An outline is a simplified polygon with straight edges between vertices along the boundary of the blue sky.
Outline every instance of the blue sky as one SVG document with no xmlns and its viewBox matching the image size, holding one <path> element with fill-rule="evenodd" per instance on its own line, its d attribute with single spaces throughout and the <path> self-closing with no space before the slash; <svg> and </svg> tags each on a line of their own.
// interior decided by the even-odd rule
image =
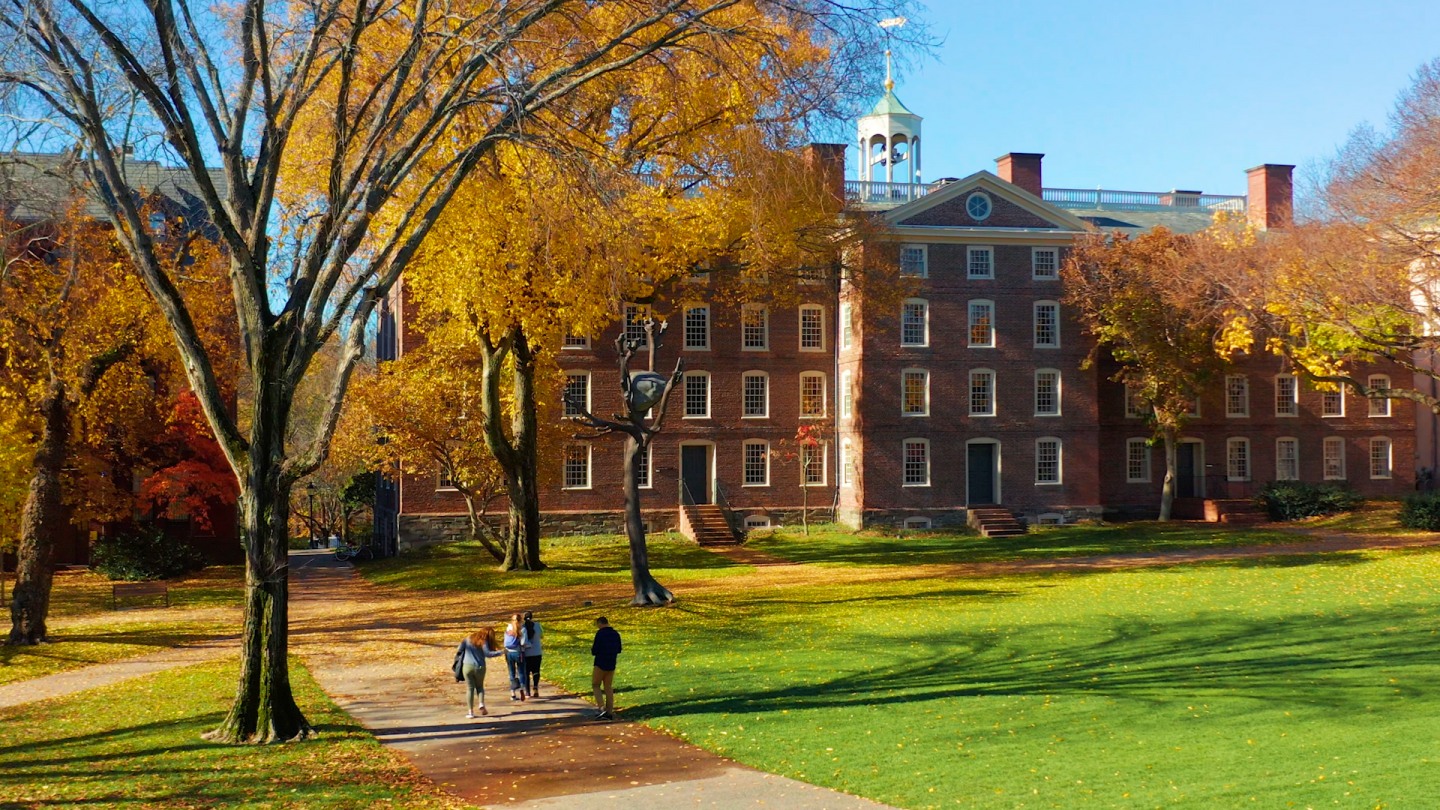
<svg viewBox="0 0 1440 810">
<path fill-rule="evenodd" d="M 929 0 L 927 15 L 933 34 L 944 39 L 934 56 L 898 70 L 896 94 L 923 118 L 923 179 L 994 170 L 993 158 L 1007 151 L 1043 152 L 1045 186 L 1157 191 L 1178 188 L 1225 194 L 1245 194 L 1245 169 L 1264 162 L 1306 165 L 1330 158 L 1353 128 L 1367 120 L 1380 126 L 1417 66 L 1440 55 L 1440 0 L 1269 0 L 1190 2 L 1171 0 L 1092 0 L 1088 2 Z"/>
</svg>

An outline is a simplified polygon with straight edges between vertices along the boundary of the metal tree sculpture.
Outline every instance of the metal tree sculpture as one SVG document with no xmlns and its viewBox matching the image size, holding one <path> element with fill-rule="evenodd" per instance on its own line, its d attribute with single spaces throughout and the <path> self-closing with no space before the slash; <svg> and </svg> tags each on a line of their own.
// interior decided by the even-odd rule
<svg viewBox="0 0 1440 810">
<path fill-rule="evenodd" d="M 615 340 L 620 374 L 620 386 L 625 412 L 614 414 L 612 419 L 600 419 L 587 410 L 584 402 L 566 393 L 565 400 L 569 407 L 580 414 L 578 422 L 594 432 L 577 434 L 577 438 L 590 439 L 613 433 L 622 433 L 626 438 L 626 450 L 624 458 L 625 526 L 630 552 L 630 564 L 635 595 L 632 604 L 639 606 L 667 605 L 673 601 L 673 594 L 654 579 L 650 572 L 645 531 L 641 516 L 639 477 L 639 463 L 664 419 L 670 396 L 683 379 L 684 360 L 679 358 L 668 380 L 654 371 L 656 351 L 667 324 L 652 318 L 645 320 L 644 326 L 648 348 L 648 371 L 630 372 L 629 365 L 642 344 L 641 339 L 628 337 L 623 333 Z M 654 415 L 646 425 L 646 413 Z"/>
</svg>

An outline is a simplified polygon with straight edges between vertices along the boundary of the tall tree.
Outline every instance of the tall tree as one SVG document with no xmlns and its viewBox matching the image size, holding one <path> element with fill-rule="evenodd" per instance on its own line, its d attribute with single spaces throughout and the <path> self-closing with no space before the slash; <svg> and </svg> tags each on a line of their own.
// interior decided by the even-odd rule
<svg viewBox="0 0 1440 810">
<path fill-rule="evenodd" d="M 39 137 L 74 140 L 82 146 L 119 237 L 170 327 L 196 395 L 240 483 L 241 533 L 247 556 L 246 614 L 237 700 L 212 738 L 234 741 L 289 740 L 312 732 L 293 697 L 288 678 L 288 503 L 293 485 L 323 462 L 351 374 L 364 349 L 364 326 L 471 172 L 500 143 L 570 129 L 573 120 L 549 112 L 600 80 L 699 46 L 765 41 L 768 57 L 791 41 L 773 35 L 778 19 L 823 53 L 785 81 L 802 84 L 815 75 L 847 76 L 877 63 L 875 18 L 895 13 L 894 3 L 839 0 L 533 0 L 461 3 L 312 0 L 276 5 L 246 0 L 219 9 L 186 0 L 158 0 L 140 7 L 87 0 L 3 0 L 0 89 L 17 120 L 55 125 Z M 253 409 L 247 426 L 227 410 L 214 367 L 134 195 L 125 155 L 131 145 L 157 149 L 188 172 L 200 203 L 227 251 Z M 326 411 L 300 445 L 288 443 L 293 395 L 321 347 L 334 338 L 343 344 Z"/>
</svg>

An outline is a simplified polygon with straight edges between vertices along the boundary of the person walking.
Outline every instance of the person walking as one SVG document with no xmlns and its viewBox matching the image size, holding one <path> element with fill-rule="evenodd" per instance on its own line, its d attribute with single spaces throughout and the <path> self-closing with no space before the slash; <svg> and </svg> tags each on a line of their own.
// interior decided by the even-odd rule
<svg viewBox="0 0 1440 810">
<path fill-rule="evenodd" d="M 622 650 L 621 635 L 610 626 L 606 617 L 602 616 L 594 620 L 597 627 L 591 650 L 594 660 L 592 679 L 593 694 L 598 709 L 596 719 L 613 719 L 614 705 L 614 673 L 617 666 L 617 658 Z"/>
<path fill-rule="evenodd" d="M 457 652 L 462 656 L 462 677 L 467 686 L 467 718 L 475 719 L 476 700 L 478 696 L 479 715 L 489 715 L 484 700 L 484 682 L 486 670 L 486 659 L 501 656 L 503 651 L 496 649 L 494 629 L 490 627 L 485 627 L 463 638 Z"/>
<path fill-rule="evenodd" d="M 521 647 L 524 663 L 524 679 L 528 682 L 530 698 L 538 698 L 543 647 L 542 643 L 543 629 L 538 622 L 534 621 L 532 611 L 525 611 L 521 631 Z"/>
<path fill-rule="evenodd" d="M 510 682 L 511 700 L 518 699 L 522 701 L 526 700 L 527 685 L 525 681 L 525 672 L 524 655 L 521 644 L 522 627 L 523 621 L 521 614 L 515 612 L 505 630 L 503 642 Z"/>
</svg>

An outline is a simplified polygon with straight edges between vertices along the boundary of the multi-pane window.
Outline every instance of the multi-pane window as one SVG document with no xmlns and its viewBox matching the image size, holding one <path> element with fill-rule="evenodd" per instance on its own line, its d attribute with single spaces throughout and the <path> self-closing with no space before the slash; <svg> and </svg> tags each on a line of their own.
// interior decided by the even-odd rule
<svg viewBox="0 0 1440 810">
<path fill-rule="evenodd" d="M 854 340 L 854 331 L 853 306 L 849 303 L 843 303 L 839 305 L 839 315 L 841 327 L 840 344 L 840 349 L 848 349 L 852 347 Z"/>
<path fill-rule="evenodd" d="M 567 489 L 586 489 L 590 487 L 590 472 L 591 450 L 589 444 L 572 444 L 566 446 L 564 452 L 563 487 Z"/>
<path fill-rule="evenodd" d="M 813 305 L 804 305 L 799 308 L 799 348 L 803 351 L 823 351 L 825 346 L 824 339 L 824 319 L 822 307 Z"/>
<path fill-rule="evenodd" d="M 1290 437 L 1281 437 L 1276 440 L 1276 480 L 1299 480 L 1298 439 Z"/>
<path fill-rule="evenodd" d="M 1240 482 L 1249 481 L 1251 477 L 1250 466 L 1251 459 L 1249 438 L 1228 438 L 1227 443 L 1227 480 Z"/>
<path fill-rule="evenodd" d="M 1249 403 L 1248 378 L 1243 375 L 1228 375 L 1225 379 L 1226 405 L 1226 417 L 1249 417 Z"/>
<path fill-rule="evenodd" d="M 826 482 L 826 463 L 827 447 L 823 443 L 813 445 L 805 445 L 800 448 L 800 460 L 802 471 L 803 486 L 824 486 Z"/>
<path fill-rule="evenodd" d="M 1041 301 L 1034 304 L 1034 315 L 1033 319 L 1034 333 L 1034 346 L 1042 348 L 1054 348 L 1060 346 L 1059 319 L 1059 303 L 1052 301 Z"/>
<path fill-rule="evenodd" d="M 1369 400 L 1369 417 L 1391 417 L 1391 406 L 1390 401 L 1386 396 L 1390 388 L 1390 381 L 1388 377 L 1383 375 L 1373 375 L 1368 378 L 1367 387 L 1371 390 L 1372 394 Z M 1377 398 L 1376 393 L 1380 393 Z"/>
<path fill-rule="evenodd" d="M 900 258 L 900 270 L 903 275 L 925 278 L 928 274 L 927 263 L 927 248 L 923 245 L 906 245 L 901 247 Z"/>
<path fill-rule="evenodd" d="M 1297 378 L 1291 374 L 1286 374 L 1275 377 L 1275 412 L 1277 416 L 1298 416 L 1299 412 L 1298 403 L 1298 389 Z"/>
<path fill-rule="evenodd" d="M 1059 265 L 1058 260 L 1058 248 L 1032 248 L 1032 275 L 1034 279 L 1054 279 L 1058 278 Z"/>
<path fill-rule="evenodd" d="M 820 372 L 805 372 L 800 375 L 800 418 L 823 418 L 826 413 L 825 375 Z"/>
<path fill-rule="evenodd" d="M 650 316 L 649 306 L 626 303 L 624 311 L 625 335 L 627 339 L 635 341 L 639 347 L 647 346 L 647 338 L 645 328 L 645 322 Z"/>
<path fill-rule="evenodd" d="M 768 443 L 763 441 L 746 441 L 743 446 L 743 482 L 745 486 L 767 486 L 769 482 L 769 461 L 770 457 Z"/>
<path fill-rule="evenodd" d="M 995 389 L 995 374 L 992 370 L 981 369 L 971 370 L 969 375 L 970 389 L 970 396 L 969 413 L 973 416 L 993 416 L 996 412 Z"/>
<path fill-rule="evenodd" d="M 684 316 L 684 348 L 688 350 L 708 350 L 710 346 L 710 310 L 708 306 L 703 305 L 685 308 Z"/>
<path fill-rule="evenodd" d="M 903 442 L 903 486 L 928 486 L 930 482 L 929 441 L 922 439 L 908 439 Z"/>
<path fill-rule="evenodd" d="M 909 416 L 928 416 L 929 396 L 929 376 L 927 371 L 920 369 L 904 369 L 902 373 L 902 415 Z"/>
<path fill-rule="evenodd" d="M 1345 400 L 1343 387 L 1333 391 L 1322 391 L 1322 400 L 1321 417 L 1343 417 L 1345 413 Z"/>
<path fill-rule="evenodd" d="M 973 347 L 995 347 L 994 302 L 987 300 L 971 300 L 968 305 L 968 323 L 969 345 Z"/>
<path fill-rule="evenodd" d="M 753 371 L 744 373 L 742 380 L 742 418 L 768 418 L 768 376 L 765 372 Z"/>
<path fill-rule="evenodd" d="M 928 345 L 928 303 L 920 299 L 909 299 L 902 305 L 901 332 L 901 345 L 908 347 L 922 347 Z"/>
<path fill-rule="evenodd" d="M 1388 479 L 1392 477 L 1392 448 L 1390 439 L 1382 437 L 1375 437 L 1370 439 L 1369 446 L 1370 479 Z"/>
<path fill-rule="evenodd" d="M 563 340 L 562 349 L 588 349 L 590 346 L 590 340 L 588 336 L 582 335 L 567 334 Z"/>
<path fill-rule="evenodd" d="M 1035 484 L 1061 484 L 1061 440 L 1057 438 L 1046 437 L 1036 440 L 1035 473 Z"/>
<path fill-rule="evenodd" d="M 1323 477 L 1327 480 L 1342 480 L 1346 479 L 1345 441 L 1343 437 L 1332 436 L 1324 439 L 1322 444 L 1323 456 Z"/>
<path fill-rule="evenodd" d="M 651 473 L 651 458 L 653 446 L 647 444 L 639 453 L 637 457 L 636 471 L 639 488 L 650 488 L 652 484 Z"/>
<path fill-rule="evenodd" d="M 987 247 L 973 247 L 967 247 L 967 277 L 973 279 L 988 279 L 994 277 L 994 263 L 993 248 Z"/>
<path fill-rule="evenodd" d="M 764 305 L 747 304 L 742 307 L 742 350 L 761 351 L 768 349 L 768 310 Z"/>
<path fill-rule="evenodd" d="M 567 372 L 563 400 L 563 416 L 568 417 L 577 417 L 582 416 L 582 409 L 586 411 L 591 410 L 590 394 L 590 376 L 588 372 Z"/>
<path fill-rule="evenodd" d="M 844 486 L 848 486 L 853 484 L 853 449 L 851 440 L 847 438 L 842 441 L 839 448 L 839 456 L 840 484 Z"/>
<path fill-rule="evenodd" d="M 1125 407 L 1125 417 L 1130 418 L 1144 418 L 1150 415 L 1150 409 L 1141 396 L 1141 388 L 1127 382 L 1124 387 Z"/>
<path fill-rule="evenodd" d="M 708 373 L 702 372 L 687 372 L 684 377 L 684 418 L 707 418 L 710 414 L 710 377 Z"/>
<path fill-rule="evenodd" d="M 445 467 L 441 467 L 437 473 L 437 490 L 451 490 L 455 489 L 455 483 L 451 471 Z"/>
<path fill-rule="evenodd" d="M 1055 369 L 1040 369 L 1035 372 L 1035 416 L 1060 416 L 1060 372 Z"/>
<path fill-rule="evenodd" d="M 1128 483 L 1148 483 L 1151 479 L 1151 465 L 1152 449 L 1148 439 L 1142 438 L 1129 438 L 1126 443 L 1126 475 Z"/>
<path fill-rule="evenodd" d="M 850 418 L 853 412 L 855 395 L 852 371 L 846 370 L 841 373 L 840 381 L 841 391 L 840 416 L 843 418 Z"/>
</svg>

